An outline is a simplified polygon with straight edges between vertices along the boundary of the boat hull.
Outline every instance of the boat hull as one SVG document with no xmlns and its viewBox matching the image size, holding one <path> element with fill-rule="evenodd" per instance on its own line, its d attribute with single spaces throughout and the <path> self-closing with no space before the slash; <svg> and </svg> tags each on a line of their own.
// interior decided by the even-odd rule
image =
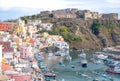
<svg viewBox="0 0 120 81">
<path fill-rule="evenodd" d="M 106 72 L 116 74 L 120 74 L 120 72 L 115 71 L 111 69 L 107 69 Z"/>
</svg>

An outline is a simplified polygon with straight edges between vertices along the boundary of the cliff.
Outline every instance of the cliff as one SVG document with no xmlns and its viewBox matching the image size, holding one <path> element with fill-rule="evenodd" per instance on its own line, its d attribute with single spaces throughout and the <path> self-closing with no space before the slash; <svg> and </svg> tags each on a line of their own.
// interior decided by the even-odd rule
<svg viewBox="0 0 120 81">
<path fill-rule="evenodd" d="M 67 27 L 71 30 L 71 32 L 78 36 L 82 38 L 83 41 L 81 42 L 76 42 L 72 41 L 70 44 L 70 47 L 73 48 L 79 49 L 83 48 L 88 49 L 100 49 L 104 47 L 111 46 L 113 46 L 120 45 L 120 20 L 89 20 L 73 19 L 51 19 L 53 20 L 48 20 L 52 22 L 50 23 L 54 23 L 54 27 L 66 26 Z M 101 24 L 99 35 L 97 35 L 93 34 L 91 28 L 93 24 L 93 22 L 94 22 L 96 21 Z M 47 22 L 47 21 L 43 21 L 46 22 Z"/>
</svg>

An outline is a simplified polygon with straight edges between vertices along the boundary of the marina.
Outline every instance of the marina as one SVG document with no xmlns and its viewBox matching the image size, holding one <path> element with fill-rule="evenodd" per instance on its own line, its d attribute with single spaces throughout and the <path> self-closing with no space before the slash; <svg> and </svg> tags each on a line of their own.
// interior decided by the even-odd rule
<svg viewBox="0 0 120 81">
<path fill-rule="evenodd" d="M 90 58 L 92 57 L 92 54 L 88 53 L 90 54 L 86 53 L 86 57 L 88 61 L 87 63 L 87 67 L 83 67 L 81 64 L 80 60 L 78 56 L 79 56 L 80 50 L 79 53 L 74 53 L 74 55 L 72 51 L 72 54 L 70 51 L 70 56 L 73 58 L 69 64 L 67 61 L 66 59 L 65 61 L 65 56 L 55 56 L 53 52 L 53 56 L 49 57 L 48 58 L 46 53 L 45 56 L 44 62 L 48 65 L 47 66 L 48 68 L 52 68 L 53 69 L 55 74 L 56 74 L 56 80 L 59 81 L 63 81 L 61 80 L 68 81 L 77 81 L 75 80 L 80 81 L 119 81 L 120 79 L 120 75 L 118 74 L 114 74 L 111 72 L 107 72 L 106 70 L 110 67 L 105 64 L 101 63 L 94 63 L 93 60 L 92 62 Z M 99 80 L 94 80 L 97 79 Z M 62 58 L 62 62 L 61 60 Z M 60 63 L 61 61 L 61 65 Z"/>
</svg>

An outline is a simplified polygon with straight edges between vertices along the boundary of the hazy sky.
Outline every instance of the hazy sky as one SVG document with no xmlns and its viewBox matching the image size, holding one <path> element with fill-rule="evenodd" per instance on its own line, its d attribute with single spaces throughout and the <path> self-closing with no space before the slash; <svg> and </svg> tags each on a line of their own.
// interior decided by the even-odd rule
<svg viewBox="0 0 120 81">
<path fill-rule="evenodd" d="M 102 13 L 119 13 L 120 16 L 120 0 L 0 0 L 0 20 L 14 19 L 19 17 L 22 16 L 36 14 L 40 12 L 40 11 L 47 10 L 54 10 L 58 9 L 71 8 L 77 8 L 82 10 L 87 9 L 91 10 L 92 11 L 96 11 Z"/>
</svg>

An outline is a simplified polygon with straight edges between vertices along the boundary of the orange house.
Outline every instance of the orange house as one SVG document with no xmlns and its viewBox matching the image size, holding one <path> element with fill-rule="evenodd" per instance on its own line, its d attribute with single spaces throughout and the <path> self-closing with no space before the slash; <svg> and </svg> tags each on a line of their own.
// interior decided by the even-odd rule
<svg viewBox="0 0 120 81">
<path fill-rule="evenodd" d="M 12 31 L 13 27 L 17 25 L 15 23 L 7 22 L 0 22 L 0 31 Z"/>
<path fill-rule="evenodd" d="M 10 65 L 8 64 L 2 64 L 2 71 L 11 70 Z"/>
</svg>

